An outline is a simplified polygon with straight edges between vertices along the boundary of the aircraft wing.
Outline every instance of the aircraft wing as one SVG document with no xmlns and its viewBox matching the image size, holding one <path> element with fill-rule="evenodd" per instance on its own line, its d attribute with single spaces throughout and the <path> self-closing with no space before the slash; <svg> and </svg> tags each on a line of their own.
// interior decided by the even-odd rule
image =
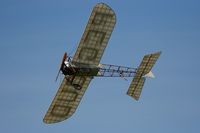
<svg viewBox="0 0 200 133">
<path fill-rule="evenodd" d="M 116 17 L 114 12 L 110 7 L 103 3 L 98 3 L 94 8 L 90 17 L 84 33 L 80 41 L 80 43 L 76 52 L 73 58 L 72 62 L 77 63 L 81 63 L 89 65 L 98 65 L 105 49 L 106 47 L 116 22 Z M 74 86 L 67 80 L 65 79 L 70 78 L 72 77 L 69 76 L 65 76 L 60 87 L 43 120 L 46 123 L 54 123 L 62 121 L 68 118 L 74 113 L 80 102 L 92 78 L 93 77 L 76 76 L 73 81 Z M 74 87 L 78 87 L 78 90 L 77 88 L 75 89 Z"/>
<path fill-rule="evenodd" d="M 66 76 L 63 80 L 60 87 L 47 112 L 43 120 L 44 122 L 49 124 L 51 123 L 55 123 L 60 122 L 72 116 L 79 104 L 90 82 L 92 78 L 93 77 L 88 77 L 78 76 L 74 78 L 72 84 L 70 83 L 69 79 L 74 77 L 70 76 Z M 72 85 L 73 84 L 75 85 Z M 79 86 L 76 86 L 77 85 Z"/>
<path fill-rule="evenodd" d="M 98 3 L 94 8 L 92 12 L 87 25 L 84 33 L 81 39 L 77 50 L 73 58 L 73 62 L 83 63 L 84 64 L 93 65 L 97 66 L 98 65 L 106 47 L 108 42 L 111 35 L 116 22 L 116 17 L 114 12 L 110 7 L 103 3 Z"/>
</svg>

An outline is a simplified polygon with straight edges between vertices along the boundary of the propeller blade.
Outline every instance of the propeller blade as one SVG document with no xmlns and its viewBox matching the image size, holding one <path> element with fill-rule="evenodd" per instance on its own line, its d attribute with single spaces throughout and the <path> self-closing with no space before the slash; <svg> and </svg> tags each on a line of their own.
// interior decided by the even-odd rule
<svg viewBox="0 0 200 133">
<path fill-rule="evenodd" d="M 57 75 L 56 78 L 55 82 L 56 82 L 60 74 L 60 70 L 59 70 Z"/>
<path fill-rule="evenodd" d="M 55 82 L 56 82 L 60 74 L 60 72 L 64 64 L 64 62 L 67 58 L 67 53 L 65 52 L 63 56 L 61 64 L 57 75 L 56 78 Z"/>
</svg>

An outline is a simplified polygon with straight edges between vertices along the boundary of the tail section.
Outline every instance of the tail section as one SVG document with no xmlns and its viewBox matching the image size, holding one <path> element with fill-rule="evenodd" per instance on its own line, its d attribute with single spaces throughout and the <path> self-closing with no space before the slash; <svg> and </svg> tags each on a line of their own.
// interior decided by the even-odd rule
<svg viewBox="0 0 200 133">
<path fill-rule="evenodd" d="M 156 62 L 159 57 L 161 53 L 162 52 L 157 52 L 152 54 L 146 55 L 145 55 L 139 67 L 137 68 L 136 73 L 129 87 L 127 94 L 128 95 L 132 97 L 136 100 L 139 100 L 141 93 L 143 87 L 146 79 L 148 77 L 154 78 L 155 77 L 153 73 L 151 71 L 152 68 Z"/>
</svg>

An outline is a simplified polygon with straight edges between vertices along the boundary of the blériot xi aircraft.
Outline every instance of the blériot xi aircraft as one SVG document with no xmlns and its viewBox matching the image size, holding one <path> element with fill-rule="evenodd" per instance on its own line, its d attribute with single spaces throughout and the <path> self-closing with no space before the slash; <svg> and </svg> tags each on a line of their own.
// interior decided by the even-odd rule
<svg viewBox="0 0 200 133">
<path fill-rule="evenodd" d="M 78 47 L 73 58 L 68 57 L 67 53 L 65 53 L 59 70 L 60 71 L 64 74 L 64 78 L 43 120 L 47 124 L 60 122 L 68 118 L 73 115 L 77 108 L 87 88 L 91 81 L 95 76 L 100 77 L 120 77 L 124 78 L 129 77 L 134 77 L 127 92 L 127 94 L 137 100 L 139 100 L 140 95 L 145 81 L 146 77 L 155 77 L 151 71 L 154 64 L 155 64 L 161 53 L 162 52 L 158 52 L 151 54 L 145 55 L 141 63 L 138 68 L 133 68 L 121 66 L 104 64 L 100 64 L 100 61 L 108 42 L 115 25 L 116 21 L 116 17 L 114 11 L 107 5 L 103 3 L 98 3 L 93 9 L 84 33 L 81 39 Z"/>
</svg>

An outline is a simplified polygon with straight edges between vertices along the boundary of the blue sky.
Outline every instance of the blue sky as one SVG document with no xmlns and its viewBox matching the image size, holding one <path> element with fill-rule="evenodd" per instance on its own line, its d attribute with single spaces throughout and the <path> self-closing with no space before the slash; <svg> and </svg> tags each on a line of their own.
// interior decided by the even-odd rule
<svg viewBox="0 0 200 133">
<path fill-rule="evenodd" d="M 134 132 L 139 133 L 195 133 L 200 132 L 200 77 L 200 64 L 199 60 L 200 54 L 200 1 L 196 0 L 123 0 L 123 2 L 111 0 L 86 0 L 84 1 L 72 0 L 0 0 L 0 60 L 1 64 L 0 69 L 0 119 L 0 131 L 6 133 L 25 133 L 46 132 L 50 133 L 61 132 L 67 132 L 82 133 L 89 132 L 100 133 L 104 132 L 123 133 L 130 133 Z M 102 60 L 103 63 L 131 66 L 134 67 L 138 66 L 144 54 L 155 52 L 161 50 L 163 52 L 153 71 L 157 78 L 147 80 L 141 98 L 138 102 L 127 96 L 126 92 L 129 86 L 131 79 L 127 82 L 119 78 L 95 78 L 91 83 L 75 114 L 69 119 L 61 123 L 48 125 L 42 122 L 43 117 L 47 110 L 59 86 L 59 82 L 54 82 L 60 63 L 62 56 L 65 51 L 73 55 L 78 44 L 93 7 L 97 2 L 104 2 L 111 6 L 116 13 L 117 17 L 117 23 Z"/>
</svg>

